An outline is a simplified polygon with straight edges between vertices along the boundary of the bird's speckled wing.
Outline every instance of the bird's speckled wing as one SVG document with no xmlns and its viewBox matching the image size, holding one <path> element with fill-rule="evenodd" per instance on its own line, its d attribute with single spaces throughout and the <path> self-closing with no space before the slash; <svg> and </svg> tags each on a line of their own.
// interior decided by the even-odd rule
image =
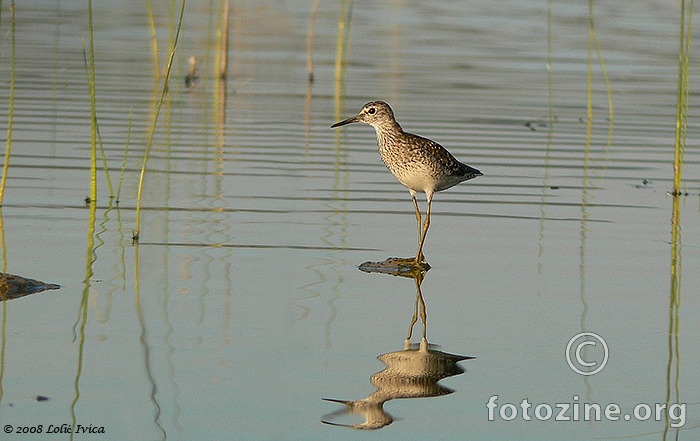
<svg viewBox="0 0 700 441">
<path fill-rule="evenodd" d="M 441 168 L 449 175 L 461 176 L 468 180 L 476 177 L 482 175 L 480 171 L 457 160 L 450 152 L 437 142 L 417 135 L 406 133 L 417 140 L 416 145 L 421 145 L 427 153 L 432 156 L 432 161 L 440 164 Z"/>
</svg>

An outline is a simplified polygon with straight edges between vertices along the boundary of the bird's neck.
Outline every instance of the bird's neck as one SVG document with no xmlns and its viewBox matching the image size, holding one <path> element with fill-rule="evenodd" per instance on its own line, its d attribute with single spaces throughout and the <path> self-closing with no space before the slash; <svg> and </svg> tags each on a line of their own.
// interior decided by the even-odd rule
<svg viewBox="0 0 700 441">
<path fill-rule="evenodd" d="M 387 148 L 397 139 L 404 133 L 403 130 L 399 124 L 395 122 L 374 126 L 380 151 L 384 148 Z"/>
<path fill-rule="evenodd" d="M 393 135 L 399 134 L 403 133 L 403 128 L 395 121 L 390 122 L 386 122 L 380 125 L 375 125 L 374 128 L 378 136 Z"/>
</svg>

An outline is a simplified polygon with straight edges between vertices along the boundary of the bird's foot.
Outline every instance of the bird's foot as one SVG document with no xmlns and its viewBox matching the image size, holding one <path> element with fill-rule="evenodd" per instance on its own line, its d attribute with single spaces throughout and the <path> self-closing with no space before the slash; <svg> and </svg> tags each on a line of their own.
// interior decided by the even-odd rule
<svg viewBox="0 0 700 441">
<path fill-rule="evenodd" d="M 414 263 L 415 265 L 420 267 L 423 269 L 429 269 L 431 268 L 429 264 L 422 253 L 420 254 L 414 258 Z"/>
<path fill-rule="evenodd" d="M 431 268 L 428 262 L 421 256 L 421 259 L 415 258 L 417 257 L 402 258 L 395 257 L 389 258 L 386 261 L 398 266 L 408 268 L 424 270 L 427 270 Z"/>
</svg>

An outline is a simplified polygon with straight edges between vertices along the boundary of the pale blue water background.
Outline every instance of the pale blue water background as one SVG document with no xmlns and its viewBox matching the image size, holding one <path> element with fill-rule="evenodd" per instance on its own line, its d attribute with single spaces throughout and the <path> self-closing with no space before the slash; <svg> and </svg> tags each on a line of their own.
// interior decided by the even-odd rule
<svg viewBox="0 0 700 441">
<path fill-rule="evenodd" d="M 232 1 L 226 119 L 221 127 L 212 69 L 218 2 L 188 1 L 168 102 L 162 111 L 146 175 L 140 247 L 131 246 L 138 175 L 155 94 L 146 3 L 94 1 L 97 114 L 114 187 L 117 183 L 132 109 L 131 141 L 119 206 L 111 205 L 103 173 L 99 172 L 95 254 L 86 292 L 89 173 L 90 111 L 81 42 L 88 35 L 85 1 L 17 2 L 17 80 L 10 166 L 2 211 L 7 272 L 63 285 L 61 289 L 6 302 L 4 308 L 0 425 L 23 426 L 77 424 L 105 427 L 105 434 L 75 435 L 75 439 L 134 440 L 249 439 L 385 439 L 562 440 L 612 438 L 696 440 L 700 414 L 697 374 L 700 276 L 697 93 L 697 27 L 692 27 L 690 110 L 683 176 L 688 195 L 680 197 L 680 293 L 677 340 L 669 338 L 671 271 L 672 168 L 677 80 L 679 3 L 595 1 L 595 25 L 612 92 L 614 111 L 611 135 L 605 86 L 595 51 L 592 64 L 593 116 L 590 143 L 586 151 L 586 82 L 588 39 L 588 3 L 552 2 L 551 103 L 556 122 L 549 131 L 550 100 L 547 64 L 547 2 L 352 2 L 346 73 L 336 89 L 335 62 L 340 2 L 320 2 L 313 39 L 315 82 L 307 88 L 306 35 L 312 1 Z M 390 176 L 379 159 L 371 127 L 328 128 L 374 98 L 388 101 L 405 129 L 434 139 L 486 175 L 436 195 L 425 252 L 432 266 L 422 286 L 428 314 L 428 340 L 448 352 L 478 357 L 462 364 L 467 372 L 440 382 L 456 391 L 444 397 L 388 401 L 384 406 L 397 420 L 379 431 L 364 432 L 321 424 L 322 417 L 341 408 L 321 398 L 360 399 L 374 391 L 368 377 L 384 368 L 375 356 L 401 349 L 412 314 L 415 291 L 413 280 L 359 272 L 360 262 L 416 253 L 415 219 L 408 192 Z M 583 403 L 616 403 L 629 415 L 636 404 L 665 402 L 687 403 L 684 428 L 664 434 L 665 421 L 570 422 L 487 419 L 486 402 L 495 394 L 499 403 Z M 610 361 L 601 373 L 585 378 L 570 370 L 564 356 L 567 341 L 582 330 L 600 334 L 610 346 Z M 8 2 L 4 2 L 0 24 L 0 132 L 6 141 L 10 54 Z M 166 68 L 171 22 L 170 2 L 152 2 L 158 38 L 159 69 Z M 196 56 L 201 75 L 194 90 L 184 89 L 188 56 Z M 81 334 L 81 300 L 87 291 L 85 325 Z M 35 439 L 69 439 L 69 435 L 44 435 Z"/>
</svg>

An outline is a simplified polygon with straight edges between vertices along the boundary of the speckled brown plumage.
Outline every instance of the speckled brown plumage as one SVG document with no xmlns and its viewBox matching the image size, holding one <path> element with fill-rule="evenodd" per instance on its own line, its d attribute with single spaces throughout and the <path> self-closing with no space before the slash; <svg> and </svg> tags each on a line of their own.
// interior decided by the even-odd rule
<svg viewBox="0 0 700 441">
<path fill-rule="evenodd" d="M 431 202 L 435 192 L 447 189 L 459 183 L 483 175 L 480 171 L 459 161 L 441 145 L 427 138 L 405 132 L 396 121 L 391 107 L 383 101 L 374 101 L 364 105 L 357 115 L 332 125 L 333 128 L 352 123 L 361 122 L 371 125 L 376 131 L 378 147 L 381 159 L 397 180 L 409 189 L 414 205 L 418 225 L 419 247 L 415 261 L 418 265 L 423 261 L 422 248 L 429 225 Z M 426 218 L 421 233 L 421 217 L 416 198 L 416 192 L 426 193 L 427 205 Z"/>
</svg>

